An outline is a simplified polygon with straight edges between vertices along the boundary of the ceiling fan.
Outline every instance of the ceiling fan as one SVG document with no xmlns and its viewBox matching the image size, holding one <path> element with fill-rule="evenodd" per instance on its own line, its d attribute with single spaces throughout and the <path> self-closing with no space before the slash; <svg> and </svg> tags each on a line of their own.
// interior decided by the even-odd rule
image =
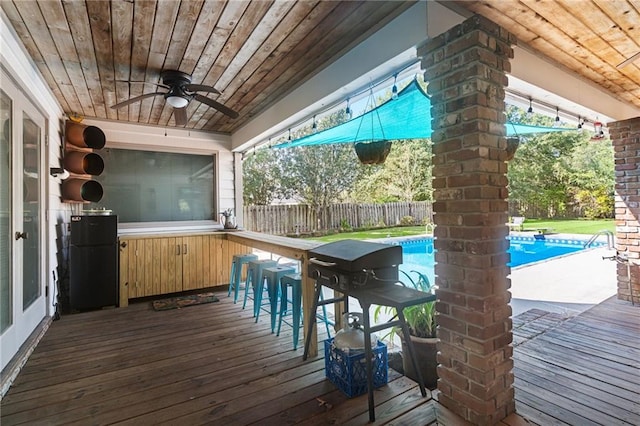
<svg viewBox="0 0 640 426">
<path fill-rule="evenodd" d="M 110 108 L 117 109 L 153 96 L 163 96 L 169 105 L 171 105 L 174 109 L 176 125 L 186 125 L 188 120 L 186 108 L 190 101 L 194 99 L 211 107 L 234 119 L 240 115 L 237 112 L 214 100 L 195 92 L 207 92 L 217 94 L 221 94 L 218 90 L 211 86 L 191 83 L 191 75 L 175 70 L 163 70 L 160 75 L 163 83 L 157 85 L 169 90 L 166 92 L 156 92 L 144 94 L 116 104 Z"/>
</svg>

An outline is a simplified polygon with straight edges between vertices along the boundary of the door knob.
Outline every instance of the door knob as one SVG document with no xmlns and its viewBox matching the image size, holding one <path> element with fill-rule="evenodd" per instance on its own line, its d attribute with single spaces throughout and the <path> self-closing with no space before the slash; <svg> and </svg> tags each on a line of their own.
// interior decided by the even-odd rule
<svg viewBox="0 0 640 426">
<path fill-rule="evenodd" d="M 28 233 L 26 232 L 15 232 L 15 240 L 24 239 L 26 240 L 28 237 Z"/>
</svg>

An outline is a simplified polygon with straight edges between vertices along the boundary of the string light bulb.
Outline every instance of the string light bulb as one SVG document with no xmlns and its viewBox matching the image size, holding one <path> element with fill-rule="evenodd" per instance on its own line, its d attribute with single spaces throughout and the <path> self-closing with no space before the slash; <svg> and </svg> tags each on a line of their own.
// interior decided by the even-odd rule
<svg viewBox="0 0 640 426">
<path fill-rule="evenodd" d="M 582 129 L 583 125 L 582 119 L 581 116 L 578 116 L 578 123 L 577 127 L 578 129 Z"/>
<path fill-rule="evenodd" d="M 392 99 L 395 100 L 398 98 L 398 88 L 396 82 L 397 84 L 397 78 L 398 74 L 396 72 L 394 75 L 394 83 L 392 89 Z"/>
<path fill-rule="evenodd" d="M 313 116 L 312 131 L 314 133 L 318 132 L 317 131 L 316 115 Z"/>
<path fill-rule="evenodd" d="M 347 105 L 345 110 L 345 114 L 346 114 L 348 120 L 350 120 L 352 117 L 353 112 L 351 108 L 350 107 L 350 98 L 347 98 Z"/>
<path fill-rule="evenodd" d="M 529 97 L 529 107 L 527 111 L 527 116 L 531 116 L 533 113 L 532 103 L 532 99 L 533 98 Z"/>
<path fill-rule="evenodd" d="M 556 115 L 555 120 L 554 127 L 559 127 L 560 125 L 559 109 L 560 108 L 556 107 Z"/>
<path fill-rule="evenodd" d="M 289 127 L 288 132 L 288 141 L 291 141 L 292 139 L 291 134 L 291 130 Z"/>
</svg>

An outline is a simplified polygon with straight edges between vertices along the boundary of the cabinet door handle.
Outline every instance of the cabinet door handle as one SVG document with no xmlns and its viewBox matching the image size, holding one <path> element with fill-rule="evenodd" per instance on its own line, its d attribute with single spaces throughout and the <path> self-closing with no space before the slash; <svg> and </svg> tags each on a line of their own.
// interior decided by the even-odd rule
<svg viewBox="0 0 640 426">
<path fill-rule="evenodd" d="M 180 245 L 181 244 L 177 244 L 176 247 L 176 255 L 179 256 L 181 254 Z"/>
<path fill-rule="evenodd" d="M 187 253 L 187 244 L 183 244 L 183 254 L 186 255 Z"/>
</svg>

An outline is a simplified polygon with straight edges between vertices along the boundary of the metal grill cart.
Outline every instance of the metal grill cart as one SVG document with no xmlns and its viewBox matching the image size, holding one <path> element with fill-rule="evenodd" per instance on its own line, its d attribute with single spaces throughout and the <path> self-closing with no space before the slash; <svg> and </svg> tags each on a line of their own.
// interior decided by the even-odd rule
<svg viewBox="0 0 640 426">
<path fill-rule="evenodd" d="M 436 296 L 428 293 L 398 285 L 398 265 L 402 263 L 402 246 L 354 240 L 343 240 L 320 246 L 310 251 L 308 271 L 310 277 L 315 278 L 315 288 L 314 301 L 308 323 L 303 360 L 307 359 L 312 331 L 316 323 L 314 314 L 321 305 L 343 302 L 344 312 L 348 312 L 348 298 L 352 297 L 358 301 L 363 311 L 363 325 L 365 337 L 365 360 L 366 364 L 369 416 L 371 422 L 375 421 L 374 392 L 371 338 L 370 334 L 390 327 L 399 326 L 405 336 L 409 336 L 409 329 L 406 323 L 403 311 L 406 307 L 422 304 L 435 300 Z M 398 317 L 384 323 L 371 325 L 369 311 L 371 304 L 395 308 Z M 426 396 L 426 391 L 417 363 L 411 339 L 407 339 L 407 348 L 417 375 L 422 396 Z M 320 300 L 322 285 L 342 294 L 342 296 L 324 300 Z"/>
</svg>

